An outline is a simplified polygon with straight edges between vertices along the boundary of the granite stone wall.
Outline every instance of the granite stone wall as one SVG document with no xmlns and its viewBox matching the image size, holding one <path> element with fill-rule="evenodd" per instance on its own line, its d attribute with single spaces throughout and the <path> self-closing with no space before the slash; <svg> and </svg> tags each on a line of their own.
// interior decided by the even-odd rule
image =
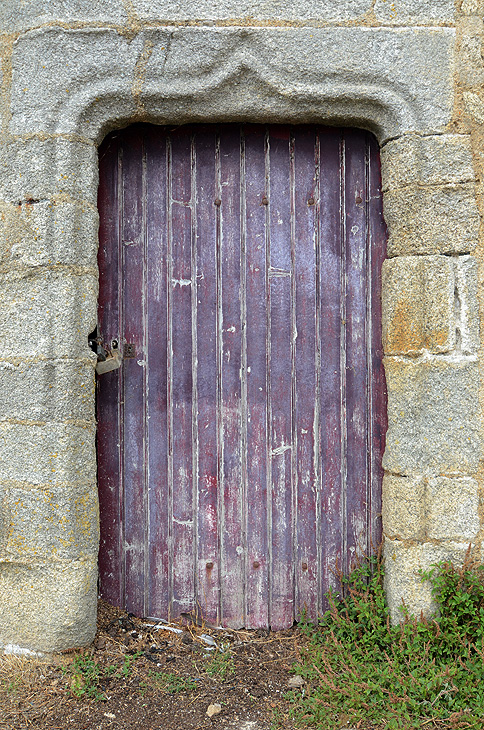
<svg viewBox="0 0 484 730">
<path fill-rule="evenodd" d="M 315 3 L 256 0 L 189 0 L 2 0 L 0 14 L 0 646 L 49 651 L 90 643 L 95 629 L 98 527 L 94 402 L 94 358 L 86 340 L 96 321 L 97 275 L 97 145 L 109 130 L 137 121 L 175 124 L 200 121 L 298 121 L 362 126 L 375 132 L 381 144 L 385 215 L 389 230 L 388 258 L 383 271 L 383 333 L 386 358 L 389 426 L 384 465 L 383 510 L 388 598 L 395 621 L 403 598 L 411 611 L 431 611 L 431 598 L 416 571 L 445 556 L 460 561 L 470 542 L 479 550 L 482 533 L 482 378 L 479 309 L 483 281 L 484 65 L 483 0 L 319 0 Z"/>
</svg>

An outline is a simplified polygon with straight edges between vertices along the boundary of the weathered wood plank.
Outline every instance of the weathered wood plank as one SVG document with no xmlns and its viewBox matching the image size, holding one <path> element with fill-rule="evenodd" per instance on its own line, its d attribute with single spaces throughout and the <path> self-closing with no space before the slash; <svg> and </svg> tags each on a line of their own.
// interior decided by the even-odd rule
<svg viewBox="0 0 484 730">
<path fill-rule="evenodd" d="M 240 179 L 241 161 L 241 127 L 233 125 L 220 129 L 220 247 L 219 251 L 220 267 L 220 287 L 221 387 L 221 413 L 220 436 L 223 448 L 221 467 L 221 507 L 224 522 L 220 537 L 221 545 L 221 584 L 222 618 L 225 625 L 237 628 L 244 626 L 244 584 L 246 548 L 243 526 L 245 492 L 242 474 L 242 417 L 241 384 L 243 324 L 241 310 L 241 258 L 242 248 Z"/>
<path fill-rule="evenodd" d="M 288 127 L 271 127 L 269 139 L 269 219 L 268 223 L 270 308 L 269 343 L 270 434 L 268 458 L 271 464 L 271 522 L 270 615 L 270 626 L 275 630 L 288 626 L 293 621 L 294 609 L 293 562 L 292 467 L 293 439 L 292 426 L 293 323 L 292 318 L 292 244 L 291 237 L 290 148 L 290 133 Z"/>
<path fill-rule="evenodd" d="M 204 131 L 196 136 L 194 167 L 196 194 L 197 275 L 196 279 L 197 337 L 197 404 L 198 470 L 198 501 L 196 518 L 198 522 L 197 591 L 198 602 L 203 608 L 203 614 L 209 621 L 216 622 L 220 619 L 220 588 L 219 521 L 221 517 L 219 513 L 218 440 L 218 355 L 218 319 L 217 250 L 219 230 L 219 207 L 214 204 L 218 193 L 216 182 L 216 135 L 214 129 Z"/>
<path fill-rule="evenodd" d="M 295 559 L 295 616 L 299 616 L 304 609 L 311 616 L 317 615 L 319 607 L 319 565 L 318 528 L 320 520 L 319 507 L 319 483 L 317 477 L 317 469 L 319 462 L 319 425 L 318 390 L 319 380 L 317 371 L 318 355 L 317 347 L 319 322 L 317 277 L 319 262 L 318 216 L 319 212 L 319 146 L 314 128 L 297 131 L 294 141 L 293 177 L 295 256 L 295 316 L 296 320 L 295 359 L 295 374 L 296 378 L 295 403 L 296 492 Z"/>
<path fill-rule="evenodd" d="M 192 420 L 193 390 L 192 358 L 193 353 L 192 310 L 192 289 L 193 283 L 192 258 L 192 211 L 189 205 L 191 198 L 191 136 L 189 131 L 182 129 L 171 134 L 171 203 L 169 208 L 171 237 L 171 395 L 172 523 L 173 545 L 172 568 L 172 582 L 173 588 L 172 611 L 175 616 L 194 608 L 195 591 L 194 564 L 195 557 Z"/>
<path fill-rule="evenodd" d="M 144 324 L 145 320 L 144 303 L 145 276 L 144 225 L 144 148 L 142 135 L 138 132 L 123 146 L 121 227 L 122 231 L 122 250 L 124 283 L 123 292 L 123 342 L 133 344 L 137 357 L 124 360 L 122 415 L 124 422 L 124 462 L 123 473 L 125 534 L 125 599 L 133 608 L 133 612 L 143 616 L 145 612 L 145 548 L 146 538 L 145 439 L 140 437 L 145 428 L 145 407 Z"/>
<path fill-rule="evenodd" d="M 117 370 L 105 374 L 97 383 L 97 419 L 98 423 L 97 440 L 100 517 L 100 541 L 99 568 L 102 579 L 101 586 L 101 596 L 116 605 L 122 605 L 124 601 L 124 554 L 122 521 L 123 517 L 121 484 L 120 451 L 122 444 L 121 424 L 119 419 L 120 383 L 121 372 Z M 120 148 L 118 136 L 112 136 L 99 155 L 100 181 L 98 199 L 98 205 L 101 212 L 100 221 L 98 262 L 101 282 L 98 309 L 99 326 L 98 333 L 106 344 L 120 336 L 118 288 L 119 268 L 119 193 L 118 182 L 120 171 Z"/>
<path fill-rule="evenodd" d="M 147 272 L 146 295 L 146 351 L 145 356 L 147 384 L 147 442 L 148 532 L 146 548 L 148 555 L 147 598 L 146 613 L 151 616 L 161 615 L 167 616 L 169 608 L 169 557 L 170 531 L 168 506 L 170 497 L 168 478 L 167 365 L 167 231 L 166 220 L 167 198 L 167 163 L 166 136 L 163 129 L 147 127 L 145 134 L 146 164 L 146 262 Z"/>
<path fill-rule="evenodd" d="M 266 350 L 267 316 L 266 247 L 265 233 L 266 219 L 266 205 L 265 140 L 264 130 L 259 127 L 245 127 L 245 188 L 246 262 L 246 384 L 247 402 L 246 406 L 247 450 L 247 524 L 246 627 L 268 626 L 269 616 L 269 589 L 267 477 L 267 371 Z"/>
</svg>

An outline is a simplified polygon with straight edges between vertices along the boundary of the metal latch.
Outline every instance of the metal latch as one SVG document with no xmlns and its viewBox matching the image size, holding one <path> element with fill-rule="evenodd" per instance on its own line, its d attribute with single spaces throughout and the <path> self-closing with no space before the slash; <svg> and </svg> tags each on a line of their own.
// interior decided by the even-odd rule
<svg viewBox="0 0 484 730">
<path fill-rule="evenodd" d="M 107 354 L 105 360 L 98 361 L 96 365 L 96 372 L 99 374 L 103 374 L 117 369 L 121 366 L 122 360 L 122 355 L 119 349 L 114 349 L 111 354 Z"/>
<path fill-rule="evenodd" d="M 116 339 L 111 342 L 111 349 L 108 349 L 104 344 L 101 337 L 97 337 L 97 331 L 96 329 L 91 338 L 90 336 L 90 345 L 97 355 L 98 359 L 96 366 L 96 371 L 99 375 L 119 368 L 121 365 L 123 357 Z"/>
</svg>

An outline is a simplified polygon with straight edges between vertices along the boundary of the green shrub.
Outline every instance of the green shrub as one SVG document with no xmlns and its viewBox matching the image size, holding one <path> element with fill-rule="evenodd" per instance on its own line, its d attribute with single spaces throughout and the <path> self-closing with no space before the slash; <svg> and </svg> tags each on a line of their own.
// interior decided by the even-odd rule
<svg viewBox="0 0 484 730">
<path fill-rule="evenodd" d="M 330 607 L 317 626 L 306 624 L 301 627 L 310 638 L 301 663 L 295 669 L 306 681 L 303 692 L 291 692 L 294 705 L 293 714 L 300 723 L 325 730 L 338 729 L 344 724 L 390 729 L 453 728 L 484 728 L 484 568 L 473 563 L 468 555 L 462 568 L 456 568 L 450 563 L 439 563 L 420 576 L 429 583 L 438 610 L 434 619 L 412 618 L 403 606 L 403 623 L 396 627 L 391 626 L 383 588 L 383 565 L 379 556 L 366 559 L 347 578 L 343 578 L 344 598 L 328 595 Z"/>
</svg>

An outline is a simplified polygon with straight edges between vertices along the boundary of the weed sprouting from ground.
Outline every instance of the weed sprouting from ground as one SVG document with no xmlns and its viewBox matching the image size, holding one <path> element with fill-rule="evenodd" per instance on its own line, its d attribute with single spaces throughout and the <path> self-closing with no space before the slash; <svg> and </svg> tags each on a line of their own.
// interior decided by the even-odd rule
<svg viewBox="0 0 484 730">
<path fill-rule="evenodd" d="M 402 625 L 392 627 L 383 589 L 383 565 L 380 557 L 372 557 L 364 561 L 344 580 L 346 597 L 341 600 L 329 594 L 330 609 L 315 627 L 306 623 L 302 628 L 309 638 L 309 643 L 296 670 L 306 680 L 304 693 L 293 692 L 294 715 L 300 723 L 327 730 L 341 727 L 343 722 L 356 727 L 359 723 L 393 730 L 432 727 L 483 729 L 484 718 L 484 568 L 474 563 L 468 555 L 461 569 L 443 561 L 421 575 L 422 580 L 429 581 L 438 611 L 435 619 L 413 618 L 404 610 Z"/>
</svg>

